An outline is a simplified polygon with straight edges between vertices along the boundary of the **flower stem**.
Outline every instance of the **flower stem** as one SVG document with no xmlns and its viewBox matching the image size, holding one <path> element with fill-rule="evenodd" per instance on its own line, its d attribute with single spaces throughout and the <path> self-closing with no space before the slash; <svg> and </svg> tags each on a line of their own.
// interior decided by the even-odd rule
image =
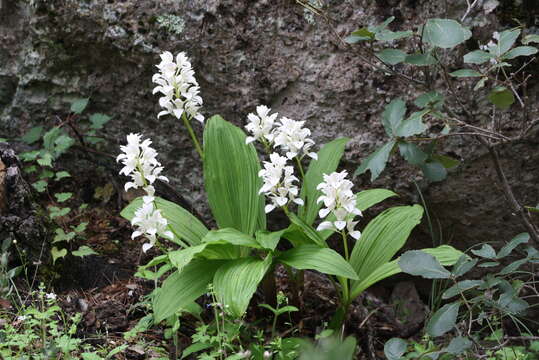
<svg viewBox="0 0 539 360">
<path fill-rule="evenodd" d="M 301 176 L 301 179 L 304 180 L 305 176 L 302 165 L 301 166 L 301 162 L 300 160 L 296 155 L 295 159 L 298 166 L 299 171 Z"/>
<path fill-rule="evenodd" d="M 182 115 L 182 119 L 189 133 L 197 151 L 202 160 L 204 160 L 204 155 L 200 144 L 187 117 L 185 111 Z"/>
<path fill-rule="evenodd" d="M 346 232 L 344 230 L 340 232 L 343 240 L 344 251 L 345 253 L 345 258 L 348 262 L 349 261 L 349 257 L 348 244 Z"/>
</svg>

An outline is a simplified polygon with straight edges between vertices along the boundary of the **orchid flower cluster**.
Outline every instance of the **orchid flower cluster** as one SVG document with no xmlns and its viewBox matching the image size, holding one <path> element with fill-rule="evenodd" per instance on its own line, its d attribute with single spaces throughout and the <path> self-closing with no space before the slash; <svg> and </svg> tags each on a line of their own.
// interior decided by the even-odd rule
<svg viewBox="0 0 539 360">
<path fill-rule="evenodd" d="M 163 95 L 159 100 L 159 104 L 164 110 L 158 113 L 158 118 L 164 115 L 170 114 L 179 119 L 184 115 L 189 116 L 203 123 L 205 118 L 199 111 L 203 102 L 200 94 L 200 87 L 194 75 L 195 73 L 188 58 L 184 52 L 177 54 L 176 59 L 170 52 L 166 51 L 160 55 L 161 61 L 157 66 L 159 72 L 153 75 L 152 82 L 159 84 L 153 90 L 153 94 L 159 93 Z"/>
<path fill-rule="evenodd" d="M 287 205 L 292 202 L 300 206 L 304 205 L 303 200 L 297 197 L 299 192 L 298 187 L 295 183 L 300 180 L 294 175 L 294 166 L 287 165 L 287 161 L 295 158 L 299 166 L 301 166 L 301 159 L 306 155 L 317 160 L 317 154 L 309 151 L 314 142 L 310 137 L 311 131 L 304 127 L 304 121 L 297 121 L 284 117 L 277 121 L 278 113 L 270 114 L 271 109 L 263 105 L 256 107 L 257 114 L 248 113 L 248 124 L 244 127 L 251 135 L 246 138 L 246 144 L 252 143 L 257 140 L 264 144 L 268 152 L 271 147 L 279 148 L 286 153 L 283 157 L 276 152 L 270 153 L 270 161 L 264 161 L 264 169 L 260 170 L 259 175 L 264 181 L 259 193 L 266 195 L 272 202 L 264 207 L 267 214 L 277 207 L 282 207 L 286 209 Z"/>
<path fill-rule="evenodd" d="M 323 202 L 325 207 L 318 212 L 321 219 L 327 218 L 330 213 L 336 218 L 330 221 L 326 220 L 319 224 L 316 230 L 322 230 L 331 229 L 340 232 L 347 231 L 350 236 L 357 240 L 361 237 L 361 232 L 354 229 L 358 222 L 353 220 L 356 215 L 363 215 L 356 205 L 357 199 L 356 195 L 352 192 L 353 183 L 346 178 L 348 174 L 345 169 L 341 172 L 334 172 L 328 175 L 326 174 L 323 175 L 324 181 L 316 187 L 324 194 L 317 199 L 318 203 Z"/>
<path fill-rule="evenodd" d="M 124 166 L 119 173 L 126 176 L 130 176 L 132 181 L 126 183 L 124 187 L 125 191 L 132 189 L 142 189 L 147 193 L 143 198 L 143 205 L 136 211 L 131 223 L 136 229 L 132 235 L 132 239 L 141 236 L 145 236 L 149 241 L 149 243 L 145 243 L 142 248 L 144 252 L 153 247 L 156 242 L 158 233 L 167 238 L 173 238 L 172 232 L 167 230 L 167 221 L 156 207 L 154 195 L 155 193 L 154 183 L 157 179 L 168 182 L 168 178 L 161 175 L 163 168 L 157 158 L 157 152 L 150 146 L 152 142 L 148 138 L 142 141 L 142 135 L 132 133 L 127 136 L 127 144 L 120 147 L 123 153 L 117 156 L 117 161 L 121 162 Z"/>
</svg>

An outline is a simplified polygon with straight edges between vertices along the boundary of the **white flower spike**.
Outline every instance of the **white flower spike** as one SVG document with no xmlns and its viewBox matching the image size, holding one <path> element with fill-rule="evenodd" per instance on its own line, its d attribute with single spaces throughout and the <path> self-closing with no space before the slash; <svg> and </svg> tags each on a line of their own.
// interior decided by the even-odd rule
<svg viewBox="0 0 539 360">
<path fill-rule="evenodd" d="M 153 94 L 159 93 L 163 96 L 159 99 L 159 105 L 165 109 L 158 114 L 158 118 L 164 115 L 170 114 L 180 119 L 184 113 L 202 123 L 204 122 L 204 117 L 200 112 L 203 102 L 200 96 L 200 87 L 194 76 L 195 73 L 188 58 L 184 52 L 180 52 L 174 60 L 172 53 L 165 51 L 160 55 L 161 61 L 157 66 L 159 72 L 153 75 L 152 81 L 158 85 L 153 89 Z"/>
<path fill-rule="evenodd" d="M 264 169 L 260 170 L 259 175 L 263 180 L 264 182 L 259 192 L 264 194 L 270 198 L 271 204 L 266 205 L 265 212 L 268 213 L 277 207 L 283 207 L 293 202 L 301 206 L 304 205 L 303 200 L 297 197 L 299 192 L 297 185 L 294 185 L 294 182 L 299 180 L 293 175 L 294 167 L 286 165 L 288 159 L 276 153 L 271 153 L 269 162 L 264 162 Z"/>
<path fill-rule="evenodd" d="M 120 170 L 120 174 L 131 177 L 132 181 L 126 183 L 124 187 L 126 191 L 132 188 L 137 189 L 142 188 L 146 191 L 148 196 L 144 202 L 153 201 L 154 189 L 152 184 L 158 179 L 168 182 L 168 178 L 159 174 L 164 170 L 159 161 L 157 161 L 157 152 L 150 146 L 152 142 L 148 139 L 141 142 L 142 135 L 132 133 L 127 136 L 127 145 L 120 146 L 123 153 L 117 156 L 117 160 L 125 166 Z"/>
<path fill-rule="evenodd" d="M 333 221 L 324 221 L 318 226 L 317 230 L 332 229 L 336 231 L 342 231 L 346 228 L 348 234 L 357 240 L 361 235 L 360 231 L 354 229 L 357 222 L 353 220 L 356 215 L 362 216 L 361 211 L 356 206 L 357 197 L 352 191 L 353 183 L 345 178 L 348 174 L 345 170 L 341 172 L 334 172 L 328 175 L 326 174 L 323 175 L 324 181 L 317 186 L 317 189 L 322 191 L 323 195 L 318 198 L 317 202 L 323 202 L 325 207 L 319 211 L 320 218 L 324 219 L 331 213 L 337 218 Z"/>
<path fill-rule="evenodd" d="M 253 135 L 246 138 L 246 144 L 259 140 L 263 142 L 267 141 L 272 144 L 274 136 L 272 132 L 276 118 L 277 118 L 278 114 L 276 113 L 269 115 L 271 109 L 263 105 L 259 105 L 256 109 L 257 114 L 249 113 L 248 118 L 249 123 L 245 127 L 248 132 Z"/>
<path fill-rule="evenodd" d="M 132 239 L 144 235 L 150 242 L 143 244 L 142 248 L 143 252 L 147 252 L 147 250 L 154 246 L 157 239 L 156 236 L 159 234 L 170 239 L 173 239 L 173 233 L 169 230 L 167 230 L 167 221 L 161 214 L 159 209 L 155 209 L 154 202 L 144 203 L 141 208 L 137 209 L 131 222 L 136 228 L 132 235 Z"/>
<path fill-rule="evenodd" d="M 281 147 L 282 151 L 286 151 L 286 158 L 291 159 L 299 155 L 302 156 L 306 155 L 314 159 L 317 159 L 317 154 L 308 150 L 314 145 L 314 141 L 309 138 L 311 131 L 307 128 L 303 128 L 305 121 L 296 121 L 283 116 L 278 124 L 278 126 L 274 131 L 274 147 Z"/>
</svg>

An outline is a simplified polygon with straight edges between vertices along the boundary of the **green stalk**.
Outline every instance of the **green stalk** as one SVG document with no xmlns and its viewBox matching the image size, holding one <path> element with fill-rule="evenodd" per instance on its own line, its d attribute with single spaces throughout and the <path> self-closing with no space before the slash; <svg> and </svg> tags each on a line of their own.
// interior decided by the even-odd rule
<svg viewBox="0 0 539 360">
<path fill-rule="evenodd" d="M 301 166 L 301 162 L 300 160 L 297 156 L 293 159 L 295 159 L 298 166 L 299 172 L 300 172 L 301 180 L 304 180 L 305 176 L 302 165 Z"/>
<path fill-rule="evenodd" d="M 188 131 L 194 144 L 197 151 L 202 160 L 204 160 L 204 156 L 202 148 L 196 136 L 188 119 L 187 118 L 185 110 L 182 115 L 182 120 Z"/>
</svg>

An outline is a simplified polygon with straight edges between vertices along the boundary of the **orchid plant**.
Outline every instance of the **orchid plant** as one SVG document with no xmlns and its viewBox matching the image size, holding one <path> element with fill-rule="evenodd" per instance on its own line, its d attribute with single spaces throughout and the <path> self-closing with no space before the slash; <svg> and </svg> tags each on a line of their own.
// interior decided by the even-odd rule
<svg viewBox="0 0 539 360">
<path fill-rule="evenodd" d="M 394 207 L 381 213 L 360 232 L 356 218 L 372 206 L 396 194 L 386 189 L 372 189 L 354 193 L 346 171 L 336 171 L 348 139 L 342 138 L 330 142 L 314 152 L 315 143 L 304 121 L 297 121 L 271 112 L 269 107 L 260 104 L 247 118 L 246 133 L 216 114 L 207 121 L 201 113 L 202 100 L 191 64 L 184 52 L 175 57 L 169 52 L 164 52 L 153 80 L 157 85 L 153 91 L 162 95 L 159 102 L 163 109 L 157 116 L 171 115 L 183 121 L 203 162 L 205 187 L 210 208 L 218 228 L 210 230 L 198 219 L 180 206 L 155 195 L 154 181 L 169 181 L 161 173 L 163 169 L 149 140 L 138 134 L 130 134 L 118 160 L 125 166 L 120 173 L 132 177 L 124 188 L 142 188 L 147 194 L 133 201 L 121 212 L 134 226 L 133 238 L 143 236 L 149 241 L 143 245 L 143 252 L 155 245 L 164 252 L 139 269 L 139 276 L 157 281 L 163 276 L 168 276 L 151 295 L 155 322 L 176 316 L 180 312 L 200 313 L 201 309 L 195 301 L 205 293 L 210 283 L 217 298 L 231 316 L 242 317 L 246 311 L 250 301 L 263 279 L 273 279 L 273 269 L 279 264 L 299 273 L 305 270 L 319 271 L 332 278 L 340 296 L 341 305 L 336 316 L 336 326 L 342 325 L 348 307 L 359 294 L 374 283 L 401 271 L 397 259 L 392 259 L 404 244 L 413 228 L 420 222 L 424 210 L 419 205 Z M 462 254 L 448 245 L 433 249 L 424 249 L 445 265 L 453 265 Z M 277 231 L 267 230 L 266 215 L 281 208 L 290 220 L 289 226 Z M 337 232 L 343 241 L 344 257 L 329 246 L 326 240 Z M 191 125 L 193 118 L 204 126 L 202 147 Z M 262 169 L 255 145 L 258 141 L 265 151 Z"/>
</svg>

